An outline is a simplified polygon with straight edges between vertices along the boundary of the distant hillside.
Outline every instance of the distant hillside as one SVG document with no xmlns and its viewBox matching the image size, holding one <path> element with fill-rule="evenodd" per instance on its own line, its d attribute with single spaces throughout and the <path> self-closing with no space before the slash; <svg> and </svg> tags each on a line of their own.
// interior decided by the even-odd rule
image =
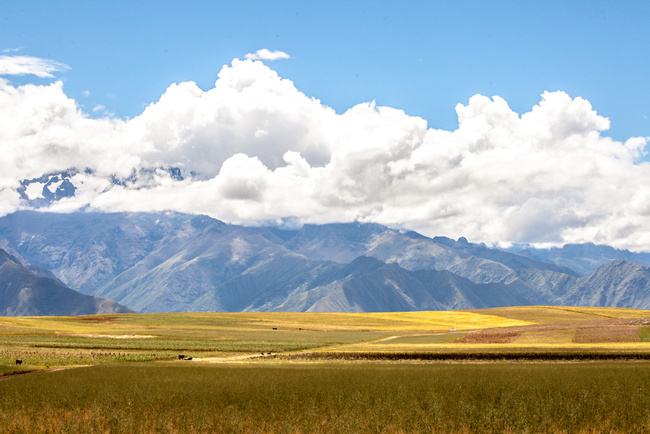
<svg viewBox="0 0 650 434">
<path fill-rule="evenodd" d="M 589 243 L 583 244 L 567 244 L 560 248 L 541 249 L 529 248 L 517 252 L 518 255 L 527 257 L 539 261 L 543 261 L 572 269 L 581 276 L 588 274 L 594 271 L 599 267 L 613 260 L 619 259 L 644 265 L 650 267 L 650 253 L 637 253 L 618 249 L 608 246 Z"/>
<path fill-rule="evenodd" d="M 0 218 L 0 245 L 25 262 L 35 265 L 43 276 L 50 272 L 65 285 L 90 295 L 107 297 L 142 312 L 217 311 L 379 311 L 465 309 L 502 306 L 618 303 L 613 297 L 597 298 L 587 296 L 593 288 L 607 284 L 614 270 L 587 276 L 568 267 L 572 262 L 555 263 L 545 256 L 538 258 L 530 251 L 520 255 L 470 243 L 465 239 L 454 240 L 444 237 L 429 238 L 413 232 L 398 231 L 381 225 L 354 223 L 304 226 L 298 229 L 229 225 L 209 217 L 172 213 L 85 213 L 59 214 L 24 211 Z M 645 302 L 641 291 L 628 307 L 639 307 Z M 620 287 L 624 281 L 610 285 Z"/>
<path fill-rule="evenodd" d="M 642 265 L 622 260 L 614 260 L 600 267 L 590 274 L 580 279 L 569 291 L 566 296 L 566 303 L 570 305 L 623 307 L 643 309 L 650 309 L 650 269 Z"/>
<path fill-rule="evenodd" d="M 29 270 L 16 259 L 0 248 L 0 315 L 5 316 L 73 315 L 107 313 L 123 313 L 134 312 L 128 308 L 103 297 L 96 297 L 85 295 L 64 286 L 51 278 L 41 276 Z"/>
</svg>

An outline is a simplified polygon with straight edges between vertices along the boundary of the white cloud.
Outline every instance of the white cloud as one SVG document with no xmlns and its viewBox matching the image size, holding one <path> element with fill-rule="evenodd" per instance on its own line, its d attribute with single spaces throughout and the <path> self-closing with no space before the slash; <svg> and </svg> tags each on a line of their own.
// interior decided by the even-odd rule
<svg viewBox="0 0 650 434">
<path fill-rule="evenodd" d="M 58 72 L 70 69 L 67 65 L 53 60 L 27 56 L 10 56 L 2 55 L 0 58 L 0 75 L 35 75 L 41 78 L 49 78 L 53 77 L 52 72 Z"/>
<path fill-rule="evenodd" d="M 250 60 L 267 60 L 272 61 L 282 59 L 288 59 L 291 57 L 287 53 L 280 51 L 271 51 L 267 49 L 261 49 L 253 53 L 249 53 L 245 55 L 245 59 Z"/>
<path fill-rule="evenodd" d="M 52 209 L 66 212 L 88 204 L 95 209 L 136 211 L 173 210 L 206 214 L 231 222 L 281 221 L 288 216 L 303 222 L 370 221 L 416 229 L 428 235 L 465 236 L 474 241 L 548 243 L 593 241 L 627 248 L 650 250 L 650 164 L 640 162 L 648 139 L 634 137 L 622 143 L 602 135 L 610 122 L 595 112 L 588 101 L 559 92 L 545 92 L 538 105 L 522 115 L 513 112 L 503 98 L 477 95 L 456 107 L 460 125 L 453 131 L 429 129 L 425 121 L 396 109 L 363 102 L 341 114 L 298 91 L 292 83 L 260 62 L 238 59 L 221 70 L 214 88 L 204 91 L 191 82 L 171 85 L 160 99 L 131 120 L 91 119 L 63 91 L 61 83 L 14 87 L 0 78 L 0 195 L 4 199 L 0 212 L 10 212 L 21 204 L 16 191 L 22 180 L 73 167 L 81 171 L 70 179 L 77 189 L 76 197 L 58 201 Z M 187 179 L 176 181 L 162 167 L 180 167 Z M 111 174 L 129 181 L 120 186 L 111 182 Z"/>
</svg>

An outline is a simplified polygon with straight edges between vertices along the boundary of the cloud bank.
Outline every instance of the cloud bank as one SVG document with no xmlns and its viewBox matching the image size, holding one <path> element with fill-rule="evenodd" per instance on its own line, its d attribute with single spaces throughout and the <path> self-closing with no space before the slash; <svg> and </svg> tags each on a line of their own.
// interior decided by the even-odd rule
<svg viewBox="0 0 650 434">
<path fill-rule="evenodd" d="M 279 222 L 288 217 L 301 222 L 371 221 L 416 230 L 428 235 L 465 236 L 472 241 L 549 244 L 590 241 L 639 250 L 650 250 L 650 166 L 642 161 L 647 138 L 632 138 L 620 143 L 600 134 L 609 128 L 609 120 L 597 114 L 587 100 L 558 92 L 545 92 L 536 106 L 522 115 L 514 113 L 503 98 L 477 95 L 456 107 L 459 123 L 455 131 L 431 129 L 422 118 L 410 116 L 397 109 L 364 102 L 340 114 L 296 89 L 293 83 L 258 61 L 236 59 L 220 71 L 214 88 L 204 91 L 191 81 L 172 85 L 140 115 L 130 120 L 89 118 L 63 90 L 62 84 L 14 86 L 0 78 L 0 213 L 9 213 L 29 204 L 19 193 L 21 181 L 68 169 L 76 195 L 56 201 L 49 209 L 64 212 L 86 207 L 108 211 L 176 211 L 206 214 L 233 223 Z"/>
<path fill-rule="evenodd" d="M 69 66 L 59 62 L 52 60 L 26 56 L 12 56 L 2 55 L 0 58 L 0 75 L 12 75 L 16 76 L 25 75 L 35 75 L 41 78 L 53 78 L 52 72 L 58 72 L 68 70 Z M 6 50 L 2 52 L 8 52 Z"/>
</svg>

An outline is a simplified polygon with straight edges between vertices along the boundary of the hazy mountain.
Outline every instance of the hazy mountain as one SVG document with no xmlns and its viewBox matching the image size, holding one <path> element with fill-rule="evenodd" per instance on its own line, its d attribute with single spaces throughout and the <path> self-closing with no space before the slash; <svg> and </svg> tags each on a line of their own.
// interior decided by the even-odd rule
<svg viewBox="0 0 650 434">
<path fill-rule="evenodd" d="M 78 213 L 64 214 L 23 211 L 0 218 L 0 246 L 26 262 L 50 271 L 68 286 L 87 294 L 94 294 L 104 285 L 145 258 L 158 247 L 159 243 L 171 234 L 181 237 L 188 231 L 187 237 L 192 237 L 193 233 L 187 226 L 192 216 L 169 213 L 154 214 L 138 213 Z"/>
<path fill-rule="evenodd" d="M 603 245 L 596 245 L 592 243 L 585 243 L 583 244 L 567 244 L 560 248 L 540 249 L 536 249 L 531 247 L 517 252 L 518 255 L 570 268 L 581 276 L 591 273 L 599 267 L 613 260 L 620 259 L 641 264 L 646 266 L 650 266 L 650 253 L 636 253 L 625 250 L 616 249 L 612 247 Z"/>
<path fill-rule="evenodd" d="M 577 275 L 571 270 L 564 267 L 471 243 L 462 237 L 457 241 L 444 237 L 429 238 L 413 232 L 400 232 L 378 224 L 349 223 L 350 224 L 306 225 L 295 231 L 283 231 L 284 246 L 313 260 L 328 260 L 341 263 L 346 263 L 361 255 L 374 257 L 385 262 L 395 262 L 406 269 L 415 271 L 425 269 L 448 270 L 479 283 L 489 283 L 500 282 L 515 270 L 526 269 L 549 270 L 571 275 Z"/>
<path fill-rule="evenodd" d="M 554 263 L 549 255 L 538 258 L 529 250 L 523 256 L 470 243 L 465 239 L 454 240 L 444 237 L 429 238 L 413 232 L 398 231 L 381 225 L 356 223 L 301 226 L 296 229 L 229 225 L 209 217 L 170 213 L 92 213 L 55 214 L 24 211 L 0 218 L 0 245 L 24 261 L 33 264 L 42 276 L 60 279 L 61 283 L 90 295 L 104 296 L 143 312 L 170 311 L 242 311 L 251 310 L 324 311 L 379 311 L 470 308 L 530 304 L 596 303 L 601 301 L 586 296 L 590 286 L 607 280 L 607 272 L 595 277 L 588 283 L 564 263 Z"/>
<path fill-rule="evenodd" d="M 447 271 L 426 270 L 414 271 L 407 270 L 394 263 L 387 264 L 375 258 L 360 256 L 348 264 L 337 264 L 330 261 L 310 261 L 294 253 L 286 252 L 285 254 L 271 257 L 240 275 L 220 285 L 196 302 L 192 310 L 279 311 L 332 311 L 355 312 L 431 310 L 441 310 L 453 308 L 488 307 L 507 305 L 526 304 L 530 301 L 507 286 L 499 284 L 478 284 Z"/>
<path fill-rule="evenodd" d="M 195 237 L 181 240 L 174 236 L 162 242 L 159 248 L 146 258 L 102 287 L 98 293 L 124 302 L 142 311 L 185 311 L 190 310 L 235 311 L 243 310 L 266 290 L 280 286 L 286 286 L 294 279 L 301 279 L 302 274 L 308 272 L 311 267 L 305 257 L 289 251 L 280 245 L 274 244 L 258 234 L 245 228 L 227 226 L 217 222 L 197 233 Z"/>
<path fill-rule="evenodd" d="M 128 308 L 103 297 L 87 296 L 64 286 L 55 280 L 35 274 L 22 265 L 19 260 L 0 248 L 0 315 L 7 316 L 73 315 L 108 313 L 123 313 L 134 312 Z"/>
<path fill-rule="evenodd" d="M 590 274 L 579 279 L 566 295 L 564 299 L 565 304 L 570 305 L 593 306 L 604 306 L 650 309 L 650 269 L 642 265 L 618 259 L 603 265 Z"/>
<path fill-rule="evenodd" d="M 506 286 L 499 284 L 478 284 L 447 271 L 427 270 L 409 271 L 394 263 L 387 264 L 375 259 L 361 257 L 345 268 L 353 270 L 361 263 L 366 269 L 361 272 L 350 272 L 349 276 L 336 282 L 352 311 L 397 311 L 459 309 L 474 307 L 490 307 L 508 305 L 528 304 L 528 300 Z M 309 310 L 328 310 L 326 305 L 316 305 Z"/>
</svg>

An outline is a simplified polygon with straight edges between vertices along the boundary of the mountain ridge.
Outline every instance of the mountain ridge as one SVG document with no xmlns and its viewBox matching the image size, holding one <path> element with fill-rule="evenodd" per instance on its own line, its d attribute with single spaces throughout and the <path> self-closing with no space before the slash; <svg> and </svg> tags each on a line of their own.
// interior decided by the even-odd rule
<svg viewBox="0 0 650 434">
<path fill-rule="evenodd" d="M 85 295 L 66 287 L 54 279 L 42 276 L 31 271 L 16 258 L 0 248 L 0 315 L 5 316 L 80 315 L 118 313 L 132 313 L 132 310 L 113 301 L 103 297 Z"/>
<path fill-rule="evenodd" d="M 330 309 L 348 311 L 432 310 L 504 306 L 523 304 L 562 304 L 567 301 L 597 303 L 600 299 L 583 295 L 596 283 L 605 289 L 609 272 L 614 278 L 615 270 L 586 275 L 551 261 L 532 258 L 530 252 L 523 256 L 471 243 L 462 237 L 456 240 L 445 237 L 430 238 L 412 231 L 400 231 L 373 223 L 341 223 L 322 225 L 304 225 L 299 228 L 247 227 L 228 224 L 206 216 L 171 213 L 105 213 L 83 212 L 68 214 L 23 211 L 0 218 L 0 246 L 5 246 L 22 259 L 52 274 L 63 283 L 86 294 L 108 297 L 142 312 L 188 311 L 323 310 Z M 633 299 L 637 305 L 645 303 L 642 290 Z M 611 295 L 601 299 L 613 303 L 617 300 Z M 632 283 L 618 279 L 619 285 L 624 283 L 631 289 Z"/>
</svg>

